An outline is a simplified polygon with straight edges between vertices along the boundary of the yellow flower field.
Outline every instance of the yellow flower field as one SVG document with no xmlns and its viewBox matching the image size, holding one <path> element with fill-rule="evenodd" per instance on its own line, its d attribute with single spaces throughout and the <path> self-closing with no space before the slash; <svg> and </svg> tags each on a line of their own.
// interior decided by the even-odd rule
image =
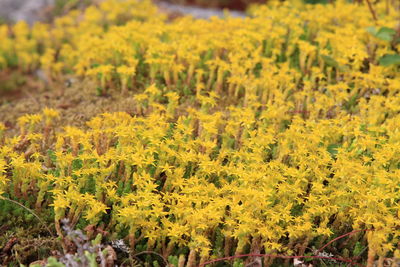
<svg viewBox="0 0 400 267">
<path fill-rule="evenodd" d="M 83 82 L 90 81 L 93 86 L 85 89 L 100 97 L 120 94 L 135 101 L 135 115 L 120 112 L 99 114 L 81 127 L 66 126 L 59 118 L 62 111 L 47 107 L 41 114 L 26 114 L 17 120 L 19 134 L 9 134 L 6 126 L 0 123 L 0 198 L 13 200 L 32 210 L 65 240 L 60 220 L 68 218 L 72 226 L 81 229 L 100 229 L 109 233 L 101 237 L 104 242 L 123 238 L 133 252 L 152 251 L 160 254 L 174 266 L 198 266 L 214 259 L 247 253 L 318 256 L 315 251 L 334 238 L 352 231 L 362 230 L 327 247 L 325 251 L 363 266 L 383 265 L 385 258 L 400 259 L 400 73 L 400 33 L 398 4 L 374 3 L 375 21 L 367 5 L 339 0 L 327 5 L 306 5 L 298 1 L 274 2 L 251 7 L 246 18 L 225 17 L 200 20 L 185 16 L 170 19 L 148 0 L 105 0 L 82 11 L 73 11 L 49 24 L 38 23 L 30 27 L 24 21 L 11 26 L 0 26 L 0 71 L 29 73 L 41 68 L 53 84 L 60 83 L 65 75 L 73 75 Z M 11 216 L 20 217 L 14 222 L 22 228 L 27 221 L 39 223 L 31 214 L 6 201 L 0 201 L 0 222 L 4 223 Z M 290 261 L 265 256 L 262 266 L 279 266 Z M 249 258 L 226 263 L 241 267 L 250 262 Z M 314 261 L 314 266 L 334 266 L 331 260 Z M 99 231 L 88 230 L 85 234 L 94 237 Z"/>
</svg>

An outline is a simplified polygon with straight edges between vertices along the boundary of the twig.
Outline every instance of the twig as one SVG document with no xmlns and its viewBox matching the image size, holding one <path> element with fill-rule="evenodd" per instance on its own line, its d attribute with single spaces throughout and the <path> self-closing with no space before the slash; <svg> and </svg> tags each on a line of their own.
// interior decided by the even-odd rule
<svg viewBox="0 0 400 267">
<path fill-rule="evenodd" d="M 17 242 L 18 240 L 18 238 L 14 237 L 8 240 L 8 241 L 2 249 L 0 249 L 0 254 L 3 254 L 8 253 Z"/>
<path fill-rule="evenodd" d="M 368 7 L 371 13 L 374 20 L 377 21 L 377 17 L 374 9 L 373 8 L 372 4 L 371 4 L 370 0 L 366 0 Z"/>
<path fill-rule="evenodd" d="M 363 229 L 361 230 L 357 230 L 347 233 L 335 238 L 334 239 L 330 241 L 322 247 L 317 250 L 316 254 L 320 253 L 321 251 L 332 243 L 340 239 L 353 234 L 360 232 L 372 231 L 374 229 Z"/>
<path fill-rule="evenodd" d="M 23 208 L 29 212 L 37 218 L 40 222 L 46 229 L 50 234 L 52 237 L 56 237 L 55 236 L 52 232 L 48 227 L 44 221 L 34 212 L 30 209 L 26 207 L 20 203 L 11 199 L 7 198 L 3 196 L 0 196 L 0 199 L 7 201 L 11 203 L 13 203 Z"/>
</svg>

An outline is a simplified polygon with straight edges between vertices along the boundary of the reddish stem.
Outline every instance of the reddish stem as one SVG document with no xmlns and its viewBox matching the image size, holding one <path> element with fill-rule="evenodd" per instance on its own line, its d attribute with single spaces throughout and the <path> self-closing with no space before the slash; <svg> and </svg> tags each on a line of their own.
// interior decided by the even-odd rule
<svg viewBox="0 0 400 267">
<path fill-rule="evenodd" d="M 221 261 L 230 260 L 238 258 L 247 257 L 269 257 L 287 259 L 299 259 L 304 258 L 323 259 L 334 260 L 344 262 L 346 262 L 352 265 L 363 266 L 360 264 L 356 263 L 349 259 L 339 258 L 334 257 L 316 256 L 291 256 L 287 255 L 271 254 L 240 254 L 242 255 L 238 255 L 227 257 L 217 259 L 202 263 L 197 267 L 202 267 L 207 265 Z"/>
<path fill-rule="evenodd" d="M 244 254 L 226 257 L 221 258 L 202 263 L 197 267 L 202 267 L 207 265 L 208 264 L 217 263 L 215 262 L 230 260 L 238 258 L 247 257 L 265 257 L 263 258 L 269 257 L 273 258 L 292 259 L 310 258 L 315 259 L 326 259 L 339 261 L 344 262 L 346 262 L 352 265 L 361 266 L 363 266 L 362 265 L 352 261 L 352 260 L 344 258 L 331 257 L 319 256 L 291 256 L 287 255 L 271 254 L 257 254 L 254 253 L 250 254 Z M 319 249 L 317 250 L 316 254 L 320 253 L 321 251 L 332 243 L 340 239 L 353 234 L 360 232 L 373 231 L 373 229 L 363 229 L 361 230 L 356 230 L 342 235 L 330 241 Z"/>
<path fill-rule="evenodd" d="M 320 253 L 321 251 L 332 243 L 347 236 L 360 232 L 372 231 L 374 229 L 363 229 L 361 230 L 356 230 L 342 235 L 330 241 L 322 247 L 321 248 L 317 250 L 316 254 Z"/>
</svg>

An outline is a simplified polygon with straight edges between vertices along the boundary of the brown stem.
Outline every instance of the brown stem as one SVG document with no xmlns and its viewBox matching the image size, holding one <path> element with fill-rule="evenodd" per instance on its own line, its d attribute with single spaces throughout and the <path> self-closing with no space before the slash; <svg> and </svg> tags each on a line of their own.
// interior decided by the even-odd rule
<svg viewBox="0 0 400 267">
<path fill-rule="evenodd" d="M 135 245 L 136 241 L 135 238 L 135 234 L 129 234 L 128 239 L 129 237 L 129 242 L 130 248 L 133 250 L 131 251 L 135 251 Z"/>
<path fill-rule="evenodd" d="M 385 257 L 379 256 L 377 267 L 383 267 L 384 265 L 384 263 Z"/>
<path fill-rule="evenodd" d="M 264 257 L 264 261 L 263 264 L 264 262 L 264 267 L 268 267 L 272 265 L 274 260 L 274 257 Z"/>
<path fill-rule="evenodd" d="M 72 228 L 75 227 L 75 226 L 77 223 L 80 217 L 82 209 L 80 206 L 75 212 L 74 215 L 70 221 L 71 221 L 71 226 Z"/>
<path fill-rule="evenodd" d="M 374 266 L 374 262 L 376 254 L 376 251 L 370 247 L 368 251 L 368 255 L 367 264 L 366 266 L 368 267 L 372 267 Z"/>
<path fill-rule="evenodd" d="M 50 132 L 51 131 L 51 127 L 48 125 L 47 124 L 44 128 L 42 148 L 42 150 L 46 150 L 44 149 L 48 148 Z"/>
<path fill-rule="evenodd" d="M 386 15 L 389 15 L 390 11 L 389 4 L 390 6 L 389 1 L 391 0 L 386 0 L 386 8 L 385 6 L 386 11 Z"/>
<path fill-rule="evenodd" d="M 256 254 L 260 254 L 261 246 L 261 238 L 259 237 L 254 237 L 251 244 L 251 253 Z M 262 266 L 262 262 L 261 257 L 251 257 L 253 258 L 249 258 L 249 262 L 248 263 L 252 262 L 252 266 Z"/>
<path fill-rule="evenodd" d="M 55 219 L 55 226 L 56 232 L 59 238 L 61 238 L 61 242 L 60 242 L 64 253 L 67 253 L 68 251 L 68 249 L 64 241 L 65 241 L 65 239 L 62 233 L 60 222 L 58 219 Z"/>
<path fill-rule="evenodd" d="M 208 256 L 202 256 L 200 259 L 200 265 L 201 267 L 203 263 L 204 264 L 209 258 Z"/>
<path fill-rule="evenodd" d="M 166 258 L 170 257 L 169 256 L 172 252 L 175 246 L 175 242 L 174 241 L 170 241 L 167 246 L 166 250 L 164 251 L 163 256 Z"/>
<path fill-rule="evenodd" d="M 231 252 L 232 242 L 231 238 L 227 236 L 225 237 L 224 246 L 224 255 L 225 257 L 229 257 Z"/>
<path fill-rule="evenodd" d="M 366 0 L 368 7 L 371 13 L 374 20 L 377 21 L 377 17 L 374 9 L 373 8 L 372 4 L 371 4 L 370 0 Z"/>
<path fill-rule="evenodd" d="M 182 254 L 179 256 L 178 267 L 184 267 L 184 266 L 186 259 L 185 255 Z"/>
<path fill-rule="evenodd" d="M 191 249 L 189 254 L 188 261 L 186 267 L 194 267 L 196 263 L 196 251 L 193 249 Z"/>
<path fill-rule="evenodd" d="M 289 242 L 288 246 L 287 246 L 289 250 L 293 250 L 292 249 L 294 245 L 294 241 L 291 239 Z M 284 262 L 284 266 L 289 266 L 289 263 L 291 259 L 287 258 L 289 259 L 285 259 Z"/>
<path fill-rule="evenodd" d="M 305 241 L 302 243 L 299 249 L 299 255 L 304 255 L 306 248 L 307 250 L 307 246 L 309 243 L 309 237 L 306 237 Z"/>
</svg>

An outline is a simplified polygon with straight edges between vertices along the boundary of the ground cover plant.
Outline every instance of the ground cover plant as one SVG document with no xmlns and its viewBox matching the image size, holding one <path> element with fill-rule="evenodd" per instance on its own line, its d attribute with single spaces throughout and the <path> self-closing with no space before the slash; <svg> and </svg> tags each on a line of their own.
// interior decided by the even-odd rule
<svg viewBox="0 0 400 267">
<path fill-rule="evenodd" d="M 173 19 L 162 13 L 149 1 L 125 0 L 106 0 L 57 18 L 50 24 L 37 23 L 30 28 L 25 22 L 0 26 L 0 71 L 25 77 L 39 70 L 45 74 L 45 90 L 61 93 L 77 87 L 98 99 L 130 99 L 130 112 L 106 112 L 72 126 L 65 122 L 64 108 L 48 107 L 35 114 L 24 114 L 12 122 L 0 124 L 0 220 L 5 230 L 0 239 L 3 264 L 26 264 L 46 258 L 56 249 L 62 253 L 38 264 L 61 267 L 68 262 L 105 266 L 134 264 L 132 255 L 147 252 L 134 262 L 155 266 L 203 266 L 214 259 L 244 254 L 255 254 L 246 258 L 208 264 L 208 266 L 279 266 L 291 263 L 291 258 L 265 257 L 261 254 L 319 256 L 325 259 L 310 259 L 315 266 L 335 266 L 343 264 L 375 266 L 397 265 L 400 257 L 399 229 L 400 135 L 399 25 L 398 4 L 391 1 L 366 4 L 338 1 L 325 5 L 308 5 L 297 1 L 273 2 L 251 8 L 247 18 L 217 18 L 198 20 L 184 16 Z M 11 237 L 29 233 L 43 249 L 15 244 Z M 125 245 L 117 255 L 112 247 L 118 242 Z M 76 85 L 64 83 L 74 78 Z M 39 224 L 39 228 L 26 226 L 33 223 Z"/>
</svg>

